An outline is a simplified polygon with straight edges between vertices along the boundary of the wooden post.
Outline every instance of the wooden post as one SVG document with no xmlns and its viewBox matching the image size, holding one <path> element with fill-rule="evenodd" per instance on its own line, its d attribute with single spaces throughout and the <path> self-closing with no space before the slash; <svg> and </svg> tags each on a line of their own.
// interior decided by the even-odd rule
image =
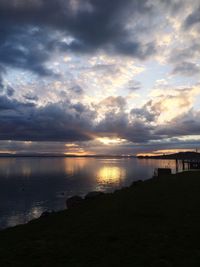
<svg viewBox="0 0 200 267">
<path fill-rule="evenodd" d="M 186 161 L 182 160 L 182 169 L 185 170 L 185 162 Z"/>
<path fill-rule="evenodd" d="M 176 173 L 178 173 L 178 159 L 176 159 Z"/>
</svg>

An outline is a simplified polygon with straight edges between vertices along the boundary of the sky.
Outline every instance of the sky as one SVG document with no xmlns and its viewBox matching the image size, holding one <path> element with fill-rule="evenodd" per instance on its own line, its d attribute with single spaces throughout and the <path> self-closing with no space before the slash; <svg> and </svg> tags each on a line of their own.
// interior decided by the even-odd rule
<svg viewBox="0 0 200 267">
<path fill-rule="evenodd" d="M 90 154 L 130 155 L 190 150 L 200 148 L 200 0 L 61 0 L 0 0 L 0 153 L 40 153 L 85 155 Z"/>
</svg>

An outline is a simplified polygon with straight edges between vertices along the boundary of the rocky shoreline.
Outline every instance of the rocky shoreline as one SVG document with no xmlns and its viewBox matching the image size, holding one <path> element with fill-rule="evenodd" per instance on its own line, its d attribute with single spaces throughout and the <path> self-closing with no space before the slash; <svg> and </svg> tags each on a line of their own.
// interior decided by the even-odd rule
<svg viewBox="0 0 200 267">
<path fill-rule="evenodd" d="M 107 194 L 100 192 L 91 192 L 85 199 L 75 198 L 67 201 L 68 209 L 60 212 L 55 212 L 26 224 L 7 229 L 0 232 L 0 266 L 21 266 L 91 266 L 144 266 L 167 267 L 172 266 L 177 267 L 200 266 L 200 232 L 199 228 L 200 220 L 199 210 L 200 202 L 200 171 L 192 172 L 193 171 L 164 176 L 144 181 L 135 182 L 129 187 Z"/>
</svg>

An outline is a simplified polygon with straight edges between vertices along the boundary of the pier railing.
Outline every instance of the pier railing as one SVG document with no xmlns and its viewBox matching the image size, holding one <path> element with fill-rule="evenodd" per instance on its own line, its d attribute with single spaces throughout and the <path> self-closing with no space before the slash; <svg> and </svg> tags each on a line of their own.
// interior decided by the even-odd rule
<svg viewBox="0 0 200 267">
<path fill-rule="evenodd" d="M 180 159 L 182 160 L 176 159 L 176 169 L 178 172 L 179 166 L 179 162 L 181 162 L 182 166 L 182 170 L 189 170 L 196 169 L 200 169 L 200 159 Z"/>
</svg>

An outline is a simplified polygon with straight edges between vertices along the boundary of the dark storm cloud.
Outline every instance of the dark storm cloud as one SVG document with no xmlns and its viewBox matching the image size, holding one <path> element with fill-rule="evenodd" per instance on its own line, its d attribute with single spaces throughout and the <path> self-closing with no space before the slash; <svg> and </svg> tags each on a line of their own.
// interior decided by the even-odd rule
<svg viewBox="0 0 200 267">
<path fill-rule="evenodd" d="M 145 59 L 152 55 L 156 53 L 156 48 L 154 43 L 152 42 L 145 44 L 139 43 L 141 42 L 135 42 L 132 41 L 128 42 L 120 42 L 115 44 L 114 50 L 118 53 L 126 55 L 132 55 L 140 59 Z"/>
<path fill-rule="evenodd" d="M 128 120 L 128 116 L 122 112 L 115 114 L 116 113 L 111 113 L 109 112 L 103 120 L 98 124 L 96 129 L 95 129 L 98 134 L 104 136 L 112 136 L 128 140 L 135 143 L 145 143 L 156 138 L 153 134 L 154 127 L 151 126 L 142 121 L 138 120 L 135 120 L 131 122 Z"/>
<path fill-rule="evenodd" d="M 0 140 L 38 141 L 57 141 L 61 142 L 82 141 L 86 141 L 94 139 L 97 137 L 106 136 L 122 138 L 127 140 L 136 144 L 147 144 L 153 142 L 161 141 L 166 138 L 178 137 L 190 135 L 200 135 L 200 112 L 191 111 L 186 114 L 175 118 L 169 123 L 157 126 L 150 123 L 155 121 L 158 114 L 153 111 L 153 106 L 149 103 L 141 109 L 133 109 L 130 114 L 123 112 L 124 104 L 122 102 L 122 109 L 117 109 L 113 108 L 105 114 L 104 118 L 97 122 L 97 113 L 81 103 L 74 104 L 69 101 L 48 104 L 42 107 L 38 107 L 32 102 L 23 103 L 16 100 L 10 99 L 5 95 L 0 97 Z M 116 101 L 121 101 L 121 99 L 116 99 Z"/>
<path fill-rule="evenodd" d="M 152 135 L 153 131 L 153 127 L 140 120 L 135 120 L 129 123 L 128 114 L 123 112 L 123 108 L 118 110 L 113 108 L 112 111 L 107 113 L 104 119 L 97 123 L 94 122 L 97 114 L 81 103 L 73 104 L 68 101 L 49 104 L 43 107 L 38 107 L 32 102 L 24 103 L 11 99 L 4 95 L 0 97 L 0 140 L 38 141 L 84 141 L 92 139 L 99 136 L 115 136 L 126 139 L 133 142 L 148 142 L 156 137 Z M 123 101 L 120 99 L 116 99 L 116 101 Z M 124 106 L 124 102 L 120 104 Z"/>
<path fill-rule="evenodd" d="M 5 66 L 27 69 L 35 72 L 41 75 L 48 75 L 52 73 L 45 65 L 53 49 L 60 49 L 64 51 L 81 52 L 91 52 L 100 49 L 104 49 L 112 53 L 116 53 L 133 56 L 140 59 L 144 59 L 154 53 L 156 49 L 154 43 L 143 42 L 138 39 L 139 30 L 148 32 L 149 25 L 140 29 L 138 27 L 139 23 L 137 23 L 137 28 L 136 32 L 130 32 L 134 39 L 130 39 L 130 33 L 126 26 L 127 20 L 133 18 L 137 21 L 143 16 L 148 15 L 154 11 L 148 0 L 102 0 L 84 1 L 78 0 L 74 1 L 52 0 L 45 1 L 43 0 L 31 1 L 15 0 L 7 1 L 1 0 L 0 5 L 0 65 Z M 71 36 L 73 41 L 69 42 L 61 40 L 55 36 L 56 30 L 65 36 Z"/>
<path fill-rule="evenodd" d="M 56 43 L 64 50 L 69 49 L 73 51 L 84 52 L 91 52 L 99 48 L 110 50 L 117 53 L 132 55 L 138 58 L 143 58 L 147 57 L 154 52 L 155 48 L 152 43 L 143 44 L 137 40 L 137 35 L 133 36 L 135 37 L 133 41 L 130 40 L 130 34 L 126 27 L 127 19 L 134 17 L 137 19 L 141 16 L 146 14 L 152 10 L 151 6 L 148 4 L 148 0 L 141 0 L 143 1 L 135 0 L 130 1 L 128 0 L 109 0 L 111 1 L 103 0 L 95 0 L 91 1 L 77 1 L 78 5 L 76 14 L 73 13 L 70 4 L 74 1 L 68 1 L 68 4 L 65 3 L 64 9 L 62 6 L 61 1 L 57 1 L 62 9 L 62 10 L 56 9 L 60 19 L 57 18 L 56 21 L 53 19 L 46 18 L 45 24 L 48 24 L 68 32 L 75 39 L 69 44 L 64 42 Z M 88 10 L 83 7 L 88 3 L 90 5 L 90 9 Z M 52 12 L 55 13 L 55 8 Z"/>
<path fill-rule="evenodd" d="M 32 71 L 40 75 L 50 75 L 53 73 L 45 66 L 45 62 L 49 59 L 49 53 L 46 49 L 46 44 L 47 46 L 49 40 L 47 36 L 43 36 L 44 31 L 38 30 L 33 30 L 28 26 L 18 27 L 20 26 L 10 25 L 0 24 L 0 63 L 2 68 L 9 67 L 18 69 L 19 68 Z M 7 27 L 4 29 L 2 28 Z"/>
<path fill-rule="evenodd" d="M 29 140 L 34 141 L 74 141 L 74 140 L 78 141 L 89 140 L 89 130 L 91 127 L 91 122 L 95 114 L 82 104 L 73 105 L 69 102 L 53 104 L 49 104 L 44 107 L 37 107 L 32 103 L 22 103 L 15 100 L 11 100 L 5 96 L 0 96 L 0 140 L 20 140 L 25 141 Z"/>
<path fill-rule="evenodd" d="M 4 117 L 4 113 L 11 112 L 15 115 L 13 116 L 17 115 L 15 113 L 18 109 L 19 111 L 23 108 L 35 107 L 33 106 L 35 105 L 31 104 L 19 103 L 18 101 L 9 99 L 7 96 L 3 95 L 4 96 L 0 96 L 0 109 L 1 113 L 0 116 L 3 117 Z"/>
<path fill-rule="evenodd" d="M 123 135 L 124 138 L 134 143 L 147 143 L 150 141 L 155 140 L 158 138 L 154 133 L 154 127 L 139 120 L 135 120 L 131 125 L 129 125 Z"/>
</svg>

